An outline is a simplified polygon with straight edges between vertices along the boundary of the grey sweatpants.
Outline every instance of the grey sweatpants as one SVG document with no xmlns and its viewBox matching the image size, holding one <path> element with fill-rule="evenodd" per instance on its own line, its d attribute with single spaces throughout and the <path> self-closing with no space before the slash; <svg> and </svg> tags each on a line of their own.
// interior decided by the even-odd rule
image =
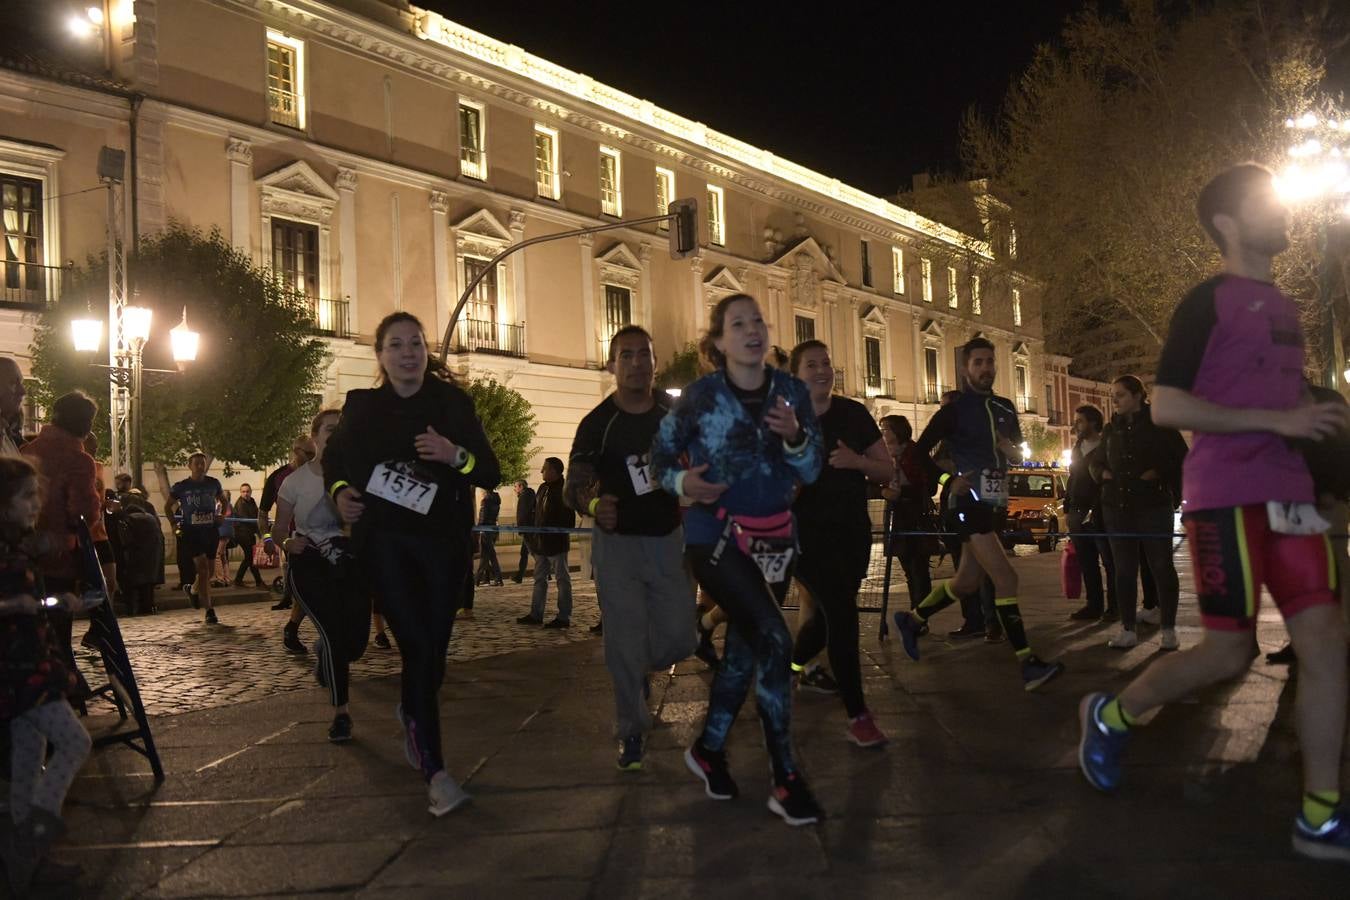
<svg viewBox="0 0 1350 900">
<path fill-rule="evenodd" d="M 34 806 L 59 816 L 67 791 L 90 753 L 92 740 L 66 700 L 58 699 L 40 705 L 11 720 L 9 725 L 11 745 L 11 776 L 10 816 L 16 826 L 26 820 Z M 54 752 L 50 759 L 46 760 L 47 743 L 53 744 Z"/>
<path fill-rule="evenodd" d="M 665 668 L 690 656 L 698 640 L 695 628 L 695 586 L 684 565 L 682 528 L 662 537 L 612 534 L 593 528 L 592 559 L 596 576 L 597 594 L 602 613 L 605 660 L 613 682 L 616 712 L 615 736 L 622 738 L 643 735 L 652 725 L 642 689 L 648 673 Z"/>
</svg>

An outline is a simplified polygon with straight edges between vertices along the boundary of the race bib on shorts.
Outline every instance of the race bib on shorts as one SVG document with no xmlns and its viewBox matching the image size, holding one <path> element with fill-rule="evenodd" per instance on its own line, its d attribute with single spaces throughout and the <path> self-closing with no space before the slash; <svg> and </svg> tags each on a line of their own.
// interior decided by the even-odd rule
<svg viewBox="0 0 1350 900">
<path fill-rule="evenodd" d="M 1331 524 L 1322 518 L 1313 504 L 1303 503 L 1288 503 L 1270 500 L 1267 504 L 1268 523 L 1272 531 L 1282 534 L 1297 535 L 1305 535 L 1322 534 L 1329 530 Z"/>
<path fill-rule="evenodd" d="M 785 580 L 791 564 L 794 552 L 794 548 L 788 548 L 775 552 L 758 552 L 750 554 L 752 559 L 760 569 L 766 582 L 773 584 L 781 583 Z"/>
<path fill-rule="evenodd" d="M 190 524 L 195 525 L 215 525 L 215 517 L 213 512 L 200 511 L 196 511 L 191 514 Z"/>
<path fill-rule="evenodd" d="M 1007 472 L 997 469 L 986 469 L 981 471 L 975 481 L 980 501 L 995 506 L 1008 506 L 1008 495 Z"/>
<path fill-rule="evenodd" d="M 435 498 L 438 488 L 437 484 L 420 480 L 412 475 L 384 463 L 380 463 L 373 469 L 365 491 L 414 512 L 425 515 L 429 510 Z"/>
</svg>

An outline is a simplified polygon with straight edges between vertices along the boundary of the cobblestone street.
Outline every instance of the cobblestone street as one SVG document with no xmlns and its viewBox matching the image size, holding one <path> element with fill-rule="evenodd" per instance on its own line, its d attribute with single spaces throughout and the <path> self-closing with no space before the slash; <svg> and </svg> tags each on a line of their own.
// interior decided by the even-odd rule
<svg viewBox="0 0 1350 900">
<path fill-rule="evenodd" d="M 313 654 L 291 654 L 282 647 L 282 629 L 289 613 L 270 610 L 275 596 L 265 601 L 217 605 L 220 625 L 205 625 L 201 610 L 171 609 L 154 615 L 119 619 L 148 713 L 157 717 L 267 697 L 275 693 L 313 686 Z M 457 619 L 449 653 L 452 664 L 505 653 L 595 639 L 588 629 L 599 619 L 592 582 L 574 576 L 573 627 L 557 630 L 515 624 L 515 619 L 529 610 L 531 582 L 476 589 L 474 617 Z M 353 680 L 399 674 L 400 662 L 396 646 L 386 651 L 371 643 L 364 657 L 352 666 Z M 96 655 L 80 650 L 81 664 L 92 682 L 102 670 Z M 316 634 L 308 619 L 300 627 L 301 640 L 308 646 Z M 556 592 L 550 583 L 549 616 L 553 614 Z"/>
</svg>

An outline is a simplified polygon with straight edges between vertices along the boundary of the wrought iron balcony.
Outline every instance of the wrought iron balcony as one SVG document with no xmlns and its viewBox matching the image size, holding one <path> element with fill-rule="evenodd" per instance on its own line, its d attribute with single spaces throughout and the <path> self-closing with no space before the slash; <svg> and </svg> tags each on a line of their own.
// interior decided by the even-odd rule
<svg viewBox="0 0 1350 900">
<path fill-rule="evenodd" d="M 865 396 L 871 398 L 895 399 L 895 378 L 868 377 L 865 386 Z"/>
<path fill-rule="evenodd" d="M 1018 412 L 1024 414 L 1037 415 L 1037 406 L 1035 398 L 1024 396 L 1020 396 L 1015 399 Z"/>
<path fill-rule="evenodd" d="M 941 403 L 941 398 L 945 390 L 941 385 L 933 384 L 928 384 L 924 386 L 922 395 L 923 400 L 926 404 L 935 405 Z"/>
<path fill-rule="evenodd" d="M 268 93 L 269 98 L 270 118 L 273 123 L 292 128 L 300 128 L 299 113 L 300 98 L 295 92 L 275 87 L 270 87 Z"/>
<path fill-rule="evenodd" d="M 834 367 L 834 381 L 833 390 L 835 393 L 846 394 L 846 373 L 844 367 Z"/>
<path fill-rule="evenodd" d="M 453 353 L 477 352 L 525 358 L 523 334 L 524 324 L 513 324 L 471 319 L 460 319 L 455 328 L 453 344 L 451 349 Z"/>
<path fill-rule="evenodd" d="M 351 336 L 349 321 L 349 302 L 342 300 L 335 300 L 311 297 L 305 297 L 311 332 L 318 335 L 342 338 Z"/>
<path fill-rule="evenodd" d="M 60 267 L 42 265 L 11 260 L 0 259 L 0 307 L 38 309 L 59 300 L 64 269 Z"/>
</svg>

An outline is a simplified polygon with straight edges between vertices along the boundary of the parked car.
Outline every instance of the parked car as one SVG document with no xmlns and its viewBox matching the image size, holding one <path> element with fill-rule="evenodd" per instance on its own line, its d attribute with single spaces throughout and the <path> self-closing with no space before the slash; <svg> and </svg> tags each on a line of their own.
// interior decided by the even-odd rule
<svg viewBox="0 0 1350 900">
<path fill-rule="evenodd" d="M 1008 474 L 1009 501 L 1007 523 L 1002 538 L 1003 546 L 1009 550 L 1019 544 L 1035 544 L 1042 553 L 1054 551 L 1060 539 L 1061 525 L 1066 522 L 1063 505 L 1068 470 L 1054 466 L 1026 464 L 1010 467 Z"/>
</svg>

